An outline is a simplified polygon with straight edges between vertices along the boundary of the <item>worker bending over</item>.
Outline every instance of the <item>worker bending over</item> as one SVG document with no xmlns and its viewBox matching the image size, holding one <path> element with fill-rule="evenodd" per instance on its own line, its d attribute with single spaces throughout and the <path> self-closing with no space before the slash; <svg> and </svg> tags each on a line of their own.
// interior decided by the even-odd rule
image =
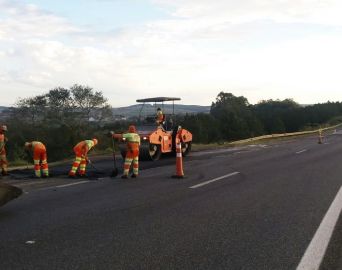
<svg viewBox="0 0 342 270">
<path fill-rule="evenodd" d="M 139 164 L 139 153 L 140 141 L 140 137 L 137 133 L 136 129 L 134 125 L 130 125 L 129 128 L 128 132 L 123 134 L 116 134 L 112 133 L 113 138 L 126 140 L 127 145 L 126 146 L 126 154 L 124 164 L 124 170 L 123 174 L 121 178 L 126 179 L 128 178 L 128 176 L 131 164 L 133 163 L 133 173 L 130 177 L 135 178 L 138 176 Z"/>
<path fill-rule="evenodd" d="M 0 128 L 0 157 L 1 173 L 4 176 L 8 175 L 8 173 L 7 168 L 8 164 L 6 156 L 6 151 L 5 146 L 8 139 L 7 138 L 5 135 L 5 134 L 7 131 L 7 127 L 6 125 L 2 125 Z"/>
<path fill-rule="evenodd" d="M 76 156 L 71 169 L 69 173 L 69 177 L 73 178 L 76 177 L 76 173 L 78 168 L 79 168 L 79 176 L 83 177 L 85 176 L 87 161 L 88 163 L 87 155 L 90 150 L 96 145 L 98 144 L 98 140 L 94 138 L 91 140 L 85 140 L 78 143 L 73 149 Z"/>
<path fill-rule="evenodd" d="M 49 173 L 47 159 L 47 153 L 46 148 L 44 144 L 38 141 L 33 141 L 31 142 L 26 142 L 25 145 L 25 150 L 30 151 L 32 151 L 33 155 L 34 165 L 35 176 L 38 178 L 42 177 L 44 178 L 49 176 Z M 42 169 L 42 173 L 41 175 L 41 171 Z"/>
</svg>

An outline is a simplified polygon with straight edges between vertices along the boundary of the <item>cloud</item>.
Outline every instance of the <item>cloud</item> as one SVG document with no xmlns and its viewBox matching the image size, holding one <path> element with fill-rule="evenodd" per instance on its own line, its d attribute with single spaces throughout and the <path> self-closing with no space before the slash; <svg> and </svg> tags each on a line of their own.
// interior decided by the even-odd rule
<svg viewBox="0 0 342 270">
<path fill-rule="evenodd" d="M 155 3 L 167 8 L 172 7 L 174 10 L 172 14 L 176 17 L 192 19 L 209 19 L 213 21 L 224 21 L 234 23 L 243 23 L 258 20 L 263 20 L 268 19 L 277 22 L 296 22 L 334 24 L 342 24 L 342 19 L 340 15 L 342 4 L 339 0 L 257 0 L 247 0 L 235 1 L 231 0 L 225 1 L 197 0 L 189 0 L 185 1 L 179 0 L 151 0 Z"/>
<path fill-rule="evenodd" d="M 49 12 L 42 10 L 36 6 L 31 4 L 27 5 L 21 4 L 15 1 L 2 0 L 0 3 L 0 13 L 2 13 L 5 18 L 0 20 L 0 37 L 9 39 L 24 38 L 43 38 L 56 37 L 60 35 L 65 35 L 80 32 L 81 30 L 71 24 L 64 18 L 55 15 Z"/>
<path fill-rule="evenodd" d="M 180 96 L 185 103 L 194 103 L 209 105 L 219 91 L 232 91 L 237 95 L 246 95 L 252 103 L 262 99 L 292 97 L 303 103 L 313 102 L 326 97 L 333 99 L 342 98 L 337 91 L 342 84 L 338 71 L 338 65 L 342 60 L 339 56 L 342 43 L 342 35 L 338 34 L 342 21 L 339 17 L 340 5 L 338 1 L 324 1 L 302 0 L 293 1 L 275 0 L 271 1 L 255 0 L 234 1 L 178 0 L 152 0 L 155 4 L 170 11 L 173 17 L 106 32 L 96 32 L 91 29 L 75 25 L 65 18 L 37 6 L 24 4 L 14 1 L 0 0 L 0 83 L 12 94 L 2 97 L 2 102 L 13 103 L 15 96 L 24 96 L 44 92 L 56 86 L 68 87 L 75 83 L 88 85 L 104 92 L 114 106 L 129 105 L 139 98 L 165 95 Z M 332 89 L 322 93 L 318 89 Z"/>
</svg>

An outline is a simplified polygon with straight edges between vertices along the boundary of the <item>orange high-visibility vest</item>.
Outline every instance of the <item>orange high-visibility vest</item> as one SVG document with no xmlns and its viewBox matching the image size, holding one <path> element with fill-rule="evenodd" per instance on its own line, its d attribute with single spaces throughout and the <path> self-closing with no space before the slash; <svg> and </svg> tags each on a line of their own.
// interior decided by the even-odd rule
<svg viewBox="0 0 342 270">
<path fill-rule="evenodd" d="M 46 148 L 44 144 L 38 141 L 32 141 L 31 144 L 31 148 L 33 152 L 40 150 L 42 150 L 46 151 Z"/>
<path fill-rule="evenodd" d="M 5 144 L 5 135 L 4 134 L 0 134 L 0 152 L 2 150 Z"/>
<path fill-rule="evenodd" d="M 85 140 L 80 142 L 73 148 L 74 152 L 82 155 L 86 155 L 90 149 L 94 146 L 94 142 L 91 140 Z"/>
<path fill-rule="evenodd" d="M 135 153 L 139 153 L 140 140 L 140 136 L 136 133 L 125 133 L 121 136 L 127 141 L 127 151 L 130 151 Z"/>
</svg>

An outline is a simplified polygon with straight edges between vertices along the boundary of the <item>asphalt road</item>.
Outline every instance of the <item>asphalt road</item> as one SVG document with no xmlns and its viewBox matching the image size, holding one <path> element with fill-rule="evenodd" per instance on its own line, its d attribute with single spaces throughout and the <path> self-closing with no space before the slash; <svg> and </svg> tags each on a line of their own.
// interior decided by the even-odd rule
<svg viewBox="0 0 342 270">
<path fill-rule="evenodd" d="M 39 181 L 20 177 L 24 172 L 16 172 L 16 179 L 6 180 L 24 188 L 26 194 L 0 208 L 0 268 L 5 269 L 208 269 L 292 269 L 296 268 L 342 183 L 342 132 L 327 137 L 324 145 L 319 145 L 315 136 L 262 145 L 215 151 L 193 152 L 184 162 L 185 179 L 180 180 L 169 177 L 175 172 L 174 158 L 169 157 L 155 163 L 142 162 L 140 175 L 137 180 L 106 177 L 111 168 L 111 159 L 93 161 L 98 167 L 106 172 L 87 179 L 70 180 L 63 177 L 61 172 L 66 168 L 55 168 L 57 178 Z M 333 257 L 341 250 L 335 247 Z"/>
</svg>

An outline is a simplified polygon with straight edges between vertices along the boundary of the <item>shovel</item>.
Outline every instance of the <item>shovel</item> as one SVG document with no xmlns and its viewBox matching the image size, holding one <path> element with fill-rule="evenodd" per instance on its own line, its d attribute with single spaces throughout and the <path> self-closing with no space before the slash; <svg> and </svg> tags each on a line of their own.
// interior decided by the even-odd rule
<svg viewBox="0 0 342 270">
<path fill-rule="evenodd" d="M 97 168 L 89 158 L 87 158 L 87 163 L 98 173 L 99 173 L 103 174 L 103 172 Z"/>
<path fill-rule="evenodd" d="M 115 148 L 114 148 L 115 146 L 114 139 L 112 136 L 111 140 L 112 138 L 112 148 L 113 156 L 114 168 L 111 174 L 111 177 L 116 177 L 118 174 L 118 170 L 116 162 L 115 152 Z"/>
<path fill-rule="evenodd" d="M 94 180 L 99 180 L 99 175 L 104 175 L 105 173 L 96 166 L 94 164 L 90 159 L 87 159 L 87 163 L 95 170 L 95 175 L 93 174 L 88 174 L 88 179 L 91 180 L 91 179 Z"/>
</svg>

